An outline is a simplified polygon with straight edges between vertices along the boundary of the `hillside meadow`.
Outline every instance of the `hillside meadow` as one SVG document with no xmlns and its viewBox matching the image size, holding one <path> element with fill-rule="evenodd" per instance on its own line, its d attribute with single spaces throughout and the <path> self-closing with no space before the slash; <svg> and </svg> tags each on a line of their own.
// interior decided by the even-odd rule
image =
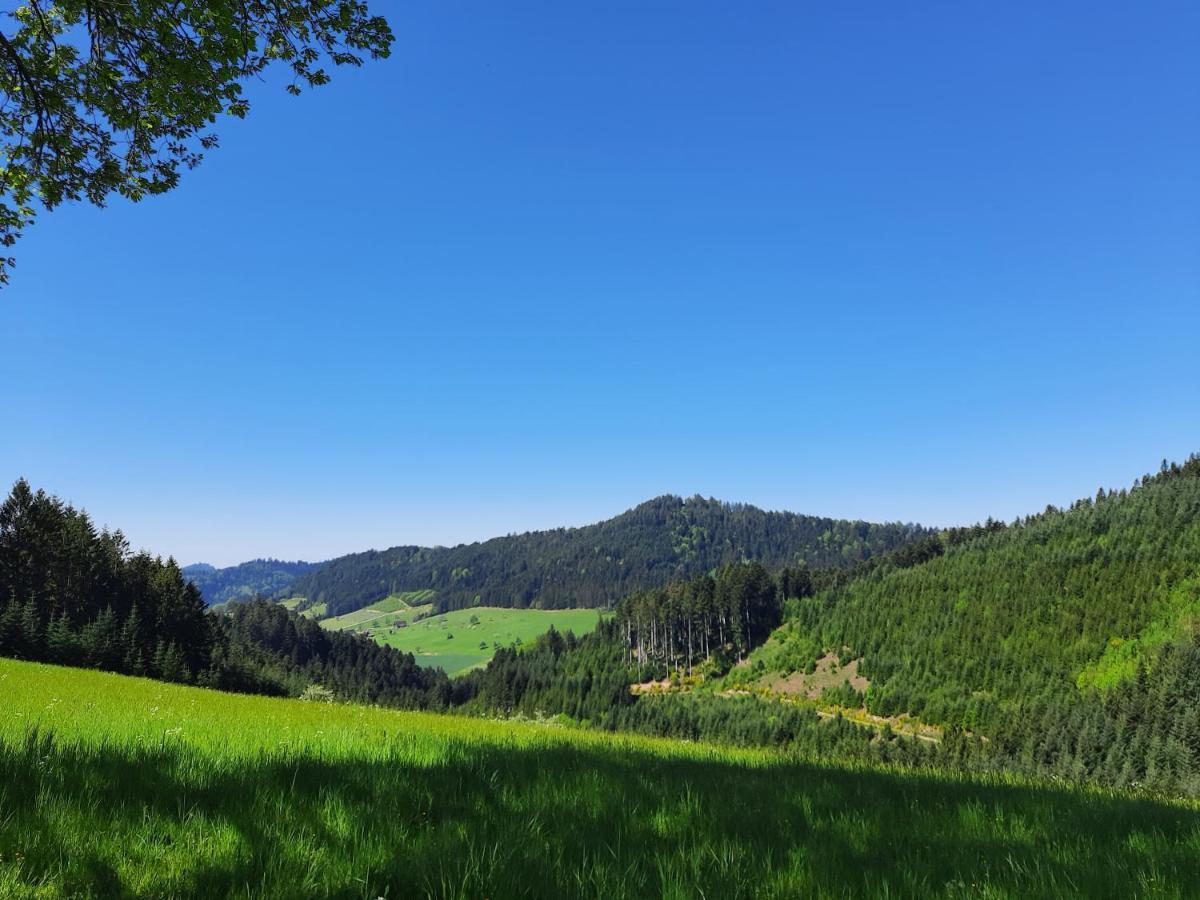
<svg viewBox="0 0 1200 900">
<path fill-rule="evenodd" d="M 775 753 L 611 735 L 534 723 L 513 723 L 218 693 L 122 676 L 0 659 L 0 897 L 216 896 L 265 897 L 622 897 L 971 896 L 1188 896 L 1200 877 L 1200 816 L 1191 805 L 1101 791 L 1040 785 L 1001 777 L 985 781 L 885 769 L 832 766 Z"/>
<path fill-rule="evenodd" d="M 520 609 L 482 606 L 430 616 L 430 592 L 415 592 L 411 595 L 398 595 L 343 616 L 321 620 L 322 626 L 330 629 L 365 632 L 380 644 L 413 654 L 419 666 L 442 668 L 449 676 L 457 675 L 488 662 L 499 647 L 528 644 L 552 628 L 581 636 L 594 630 L 602 614 L 596 609 Z"/>
<path fill-rule="evenodd" d="M 497 648 L 530 643 L 553 627 L 561 632 L 571 631 L 580 636 L 594 630 L 600 619 L 600 611 L 593 609 L 536 610 L 488 607 L 478 607 L 425 618 L 406 627 L 374 635 L 377 642 L 414 655 L 419 666 L 440 667 L 449 675 L 455 675 L 484 664 L 493 657 Z"/>
<path fill-rule="evenodd" d="M 399 621 L 410 622 L 433 611 L 431 601 L 434 595 L 433 591 L 417 591 L 390 595 L 382 600 L 342 615 L 320 619 L 322 627 L 332 630 L 347 631 L 375 631 L 395 625 Z M 314 608 L 320 608 L 323 614 L 323 606 L 319 604 Z"/>
</svg>

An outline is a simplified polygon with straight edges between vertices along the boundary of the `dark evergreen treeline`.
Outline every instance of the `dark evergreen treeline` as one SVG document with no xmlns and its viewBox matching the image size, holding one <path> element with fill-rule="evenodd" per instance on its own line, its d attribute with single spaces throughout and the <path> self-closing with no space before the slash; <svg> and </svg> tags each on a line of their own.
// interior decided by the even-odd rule
<svg viewBox="0 0 1200 900">
<path fill-rule="evenodd" d="M 616 727 L 621 709 L 633 705 L 636 699 L 629 689 L 633 675 L 620 639 L 618 625 L 611 620 L 605 620 L 589 635 L 579 640 L 569 632 L 564 635 L 553 629 L 526 648 L 501 648 L 486 668 L 474 670 L 456 680 L 456 702 L 472 711 L 533 717 L 540 713 L 561 714 L 609 728 Z"/>
<path fill-rule="evenodd" d="M 317 623 L 265 600 L 231 604 L 227 613 L 215 616 L 218 635 L 208 682 L 215 688 L 296 696 L 316 684 L 339 700 L 417 709 L 446 707 L 451 701 L 450 681 L 441 670 L 417 667 L 414 657 L 355 634 L 322 629 Z"/>
<path fill-rule="evenodd" d="M 35 492 L 21 479 L 0 508 L 0 655 L 256 693 L 297 695 L 315 682 L 342 699 L 415 707 L 444 706 L 449 700 L 448 681 L 440 671 L 418 669 L 413 657 L 356 636 L 326 632 L 316 624 L 267 601 L 234 605 L 227 616 L 207 610 L 198 590 L 174 562 L 131 551 L 120 532 L 98 531 L 86 514 L 41 491 Z"/>
<path fill-rule="evenodd" d="M 876 524 L 764 511 L 748 505 L 723 503 L 711 499 L 665 496 L 647 502 L 612 519 L 582 528 L 564 528 L 509 536 L 451 548 L 400 547 L 340 557 L 297 579 L 289 589 L 315 603 L 325 602 L 330 616 L 351 611 L 396 592 L 435 589 L 439 611 L 467 607 L 479 600 L 488 605 L 549 608 L 610 606 L 631 593 L 656 587 L 671 580 L 693 577 L 727 564 L 753 558 L 773 569 L 788 565 L 844 567 L 930 534 L 929 530 L 906 524 Z"/>
<path fill-rule="evenodd" d="M 206 604 L 215 605 L 258 597 L 275 597 L 287 593 L 296 578 L 314 569 L 320 564 L 301 561 L 291 562 L 272 559 L 259 559 L 219 569 L 207 564 L 195 564 L 183 567 L 182 574 L 195 584 Z"/>
<path fill-rule="evenodd" d="M 97 530 L 87 515 L 40 491 L 35 494 L 22 479 L 0 507 L 0 655 L 60 662 L 179 681 L 195 681 L 210 659 L 215 636 L 198 591 L 184 577 L 177 566 L 142 553 L 132 554 L 122 533 Z"/>
<path fill-rule="evenodd" d="M 785 610 L 794 610 L 821 585 L 839 582 L 842 570 L 811 570 L 804 566 L 784 568 L 774 576 L 757 561 L 724 566 L 708 574 L 631 595 L 618 604 L 613 617 L 603 620 L 594 632 L 581 639 L 551 630 L 530 648 L 502 648 L 485 669 L 475 670 L 456 681 L 454 702 L 475 710 L 532 716 L 541 713 L 563 714 L 608 728 L 627 727 L 648 728 L 647 722 L 661 722 L 662 713 L 628 713 L 638 702 L 630 687 L 635 683 L 698 672 L 718 677 L 770 636 Z M 944 538 L 932 537 L 894 550 L 869 564 L 903 568 L 940 554 Z M 665 699 L 659 709 L 676 709 L 681 719 L 663 727 L 663 735 L 704 729 L 685 713 L 700 708 Z M 810 651 L 798 659 L 798 669 L 819 655 L 820 645 L 811 642 Z M 995 525 L 959 530 L 955 534 L 984 533 Z M 724 713 L 705 713 L 705 719 L 722 718 Z M 660 697 L 647 698 L 658 705 Z M 709 696 L 720 707 L 723 701 Z"/>
</svg>

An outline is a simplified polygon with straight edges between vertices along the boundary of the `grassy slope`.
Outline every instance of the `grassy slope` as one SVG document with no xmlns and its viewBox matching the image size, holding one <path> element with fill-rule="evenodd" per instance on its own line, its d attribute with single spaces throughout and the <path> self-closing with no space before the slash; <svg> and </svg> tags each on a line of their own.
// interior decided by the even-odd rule
<svg viewBox="0 0 1200 900">
<path fill-rule="evenodd" d="M 386 612 L 406 611 L 430 604 L 436 596 L 436 592 L 429 589 L 394 594 L 372 605 L 376 609 Z"/>
<path fill-rule="evenodd" d="M 478 607 L 427 618 L 401 629 L 373 632 L 377 641 L 415 655 L 418 664 L 431 667 L 439 666 L 452 676 L 486 662 L 494 655 L 494 646 L 509 646 L 519 639 L 523 643 L 529 643 L 552 627 L 564 632 L 570 630 L 580 636 L 595 629 L 600 617 L 599 611 L 594 609 L 533 610 L 485 607 Z M 472 616 L 478 619 L 478 625 L 471 625 Z"/>
<path fill-rule="evenodd" d="M 414 616 L 428 614 L 432 609 L 431 602 L 435 594 L 431 589 L 390 595 L 382 600 L 357 610 L 338 616 L 321 619 L 321 626 L 331 630 L 362 630 L 366 628 L 379 628 L 392 625 L 397 620 L 413 621 Z"/>
<path fill-rule="evenodd" d="M 508 646 L 518 641 L 526 644 L 553 627 L 563 632 L 570 630 L 580 636 L 594 630 L 601 614 L 595 609 L 540 610 L 480 607 L 415 620 L 418 615 L 428 616 L 435 593 L 431 589 L 394 595 L 362 609 L 320 621 L 322 626 L 334 630 L 354 630 L 368 632 L 377 642 L 414 654 L 418 665 L 441 668 L 450 675 L 461 674 L 492 659 L 496 646 Z M 471 618 L 479 619 L 477 624 L 471 624 Z M 407 625 L 397 627 L 401 620 Z"/>
<path fill-rule="evenodd" d="M 1200 817 L 1194 808 L 1098 792 L 813 765 L 773 755 L 537 726 L 230 695 L 117 676 L 0 660 L 0 896 L 491 896 L 667 897 L 912 895 L 971 896 L 1187 896 L 1200 878 Z"/>
<path fill-rule="evenodd" d="M 299 610 L 300 614 L 306 617 L 313 618 L 321 618 L 325 613 L 325 604 L 317 604 L 300 609 L 300 604 L 304 603 L 306 598 L 302 597 L 292 597 L 277 601 L 285 608 L 294 611 Z"/>
</svg>

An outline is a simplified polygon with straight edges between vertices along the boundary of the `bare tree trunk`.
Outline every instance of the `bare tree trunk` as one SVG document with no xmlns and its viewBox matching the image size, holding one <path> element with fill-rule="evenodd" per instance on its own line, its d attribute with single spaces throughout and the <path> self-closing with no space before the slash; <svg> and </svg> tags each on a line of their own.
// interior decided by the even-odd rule
<svg viewBox="0 0 1200 900">
<path fill-rule="evenodd" d="M 673 661 L 673 628 L 669 628 L 667 632 L 667 653 L 668 679 L 670 679 Z"/>
<path fill-rule="evenodd" d="M 750 629 L 750 615 L 748 597 L 746 597 L 744 601 L 745 619 L 745 628 L 744 632 L 745 642 L 745 653 L 748 654 L 751 642 Z"/>
<path fill-rule="evenodd" d="M 688 662 L 688 672 L 689 676 L 692 675 L 693 649 L 692 636 L 692 617 L 689 615 L 687 623 L 688 637 L 688 654 L 687 658 Z"/>
</svg>

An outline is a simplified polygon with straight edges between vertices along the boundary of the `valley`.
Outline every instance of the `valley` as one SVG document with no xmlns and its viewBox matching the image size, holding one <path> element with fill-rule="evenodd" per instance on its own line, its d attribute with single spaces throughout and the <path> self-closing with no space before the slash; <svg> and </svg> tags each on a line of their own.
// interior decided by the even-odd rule
<svg viewBox="0 0 1200 900">
<path fill-rule="evenodd" d="M 1200 3 L 383 3 L 372 0 L 11 0 L 0 23 L 0 900 L 1200 900 L 1200 115 Z"/>
<path fill-rule="evenodd" d="M 116 534 L 94 531 L 87 514 L 20 481 L 0 509 L 0 775 L 0 895 L 73 897 L 81 885 L 101 894 L 228 894 L 250 879 L 260 894 L 334 895 L 361 889 L 441 895 L 734 896 L 925 894 L 937 896 L 1186 895 L 1200 858 L 1200 713 L 1190 700 L 1200 688 L 1200 455 L 1113 490 L 1015 520 L 913 534 L 896 548 L 827 568 L 741 560 L 626 595 L 609 610 L 475 605 L 446 611 L 433 588 L 396 592 L 334 617 L 302 595 L 208 605 L 175 563 L 127 549 Z"/>
</svg>

